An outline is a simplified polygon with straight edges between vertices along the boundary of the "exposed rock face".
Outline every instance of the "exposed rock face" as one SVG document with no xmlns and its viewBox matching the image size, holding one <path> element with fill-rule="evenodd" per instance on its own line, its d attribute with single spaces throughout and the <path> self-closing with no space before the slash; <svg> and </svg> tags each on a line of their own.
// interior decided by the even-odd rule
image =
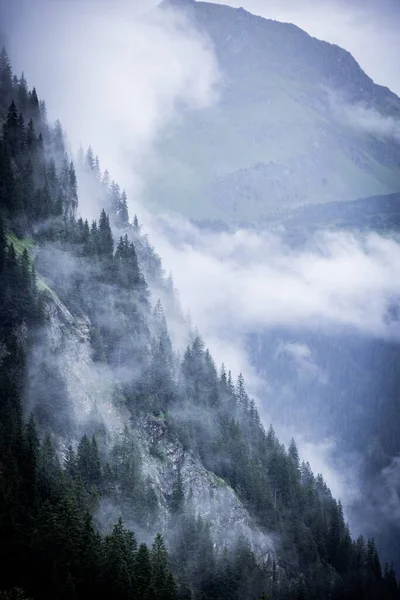
<svg viewBox="0 0 400 600">
<path fill-rule="evenodd" d="M 169 434 L 166 422 L 163 417 L 150 416 L 133 425 L 127 413 L 113 403 L 118 385 L 107 365 L 93 363 L 90 341 L 90 323 L 88 319 L 74 317 L 53 291 L 48 288 L 46 301 L 47 319 L 45 325 L 41 328 L 37 343 L 29 361 L 30 379 L 28 411 L 33 411 L 45 425 L 50 421 L 51 429 L 57 433 L 61 453 L 68 443 L 76 443 L 82 435 L 103 426 L 109 444 L 127 427 L 134 430 L 139 443 L 144 478 L 150 483 L 156 494 L 159 507 L 157 521 L 146 525 L 151 533 L 166 529 L 170 519 L 170 501 L 179 470 L 181 475 L 185 499 L 195 513 L 210 524 L 210 530 L 216 546 L 229 545 L 241 535 L 248 539 L 260 560 L 267 562 L 272 560 L 273 542 L 271 537 L 256 527 L 246 509 L 230 486 L 203 466 L 199 458 L 185 451 L 180 441 Z M 116 507 L 111 500 L 102 504 L 100 521 L 113 521 L 118 516 Z M 57 395 L 50 391 L 57 382 Z M 51 417 L 55 409 L 55 418 Z"/>
<path fill-rule="evenodd" d="M 51 429 L 57 432 L 67 441 L 72 431 L 77 440 L 87 428 L 89 423 L 99 425 L 106 422 L 106 430 L 110 435 L 114 435 L 123 429 L 124 417 L 112 404 L 112 400 L 115 382 L 106 364 L 99 366 L 93 362 L 90 341 L 90 323 L 88 319 L 74 317 L 53 291 L 47 288 L 46 314 L 46 322 L 36 337 L 37 341 L 29 359 L 29 389 L 27 395 L 27 410 L 39 415 L 39 421 L 51 425 Z"/>
<path fill-rule="evenodd" d="M 140 436 L 143 444 L 145 469 L 153 482 L 159 494 L 159 499 L 161 510 L 161 521 L 165 525 L 169 517 L 168 504 L 180 468 L 181 477 L 186 500 L 192 507 L 196 515 L 211 524 L 211 532 L 216 546 L 228 545 L 234 541 L 240 536 L 247 538 L 256 554 L 265 561 L 270 561 L 273 550 L 273 541 L 271 537 L 257 528 L 248 512 L 233 490 L 225 481 L 206 469 L 198 458 L 190 452 L 185 452 L 180 441 L 169 437 L 165 423 L 162 418 L 155 418 L 151 417 L 143 421 L 140 425 Z M 150 448 L 157 444 L 157 456 L 152 455 Z"/>
</svg>

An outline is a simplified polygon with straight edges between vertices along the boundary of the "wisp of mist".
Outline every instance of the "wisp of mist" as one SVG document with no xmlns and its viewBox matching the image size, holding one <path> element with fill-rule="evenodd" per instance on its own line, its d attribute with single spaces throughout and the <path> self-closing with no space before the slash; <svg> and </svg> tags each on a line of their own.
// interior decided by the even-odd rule
<svg viewBox="0 0 400 600">
<path fill-rule="evenodd" d="M 268 427 L 268 411 L 262 404 L 262 394 L 269 384 L 258 376 L 252 366 L 243 341 L 246 332 L 274 326 L 322 328 L 333 331 L 338 327 L 352 327 L 368 336 L 399 339 L 400 324 L 388 318 L 391 303 L 400 297 L 400 246 L 397 240 L 373 234 L 363 236 L 340 232 L 316 234 L 309 247 L 293 250 L 278 233 L 239 231 L 232 233 L 203 232 L 176 215 L 153 215 L 141 203 L 141 191 L 146 184 L 141 175 L 142 167 L 162 160 L 155 150 L 155 142 L 165 126 L 179 121 L 181 111 L 201 109 L 218 102 L 220 75 L 211 44 L 193 28 L 184 16 L 175 11 L 139 15 L 131 3 L 51 2 L 33 2 L 16 21 L 10 36 L 10 53 L 17 70 L 24 68 L 28 80 L 36 85 L 40 96 L 46 98 L 50 118 L 59 118 L 66 130 L 73 152 L 90 144 L 99 156 L 102 164 L 128 193 L 130 214 L 138 213 L 167 269 L 172 271 L 184 311 L 189 311 L 217 362 L 224 361 L 234 374 L 243 372 L 250 392 L 257 400 Z M 329 458 L 332 441 L 322 439 L 318 445 L 302 438 L 302 431 L 284 432 L 274 423 L 284 440 L 294 433 L 299 443 L 301 455 L 316 470 L 321 471 L 335 495 L 348 502 L 350 473 L 335 471 Z M 357 127 L 379 129 L 383 135 L 393 135 L 394 123 L 378 120 L 361 107 L 355 123 Z M 294 347 L 285 349 L 295 354 L 299 370 L 313 368 L 313 361 L 305 348 Z M 89 193 L 80 199 L 83 218 L 97 218 L 101 207 L 95 205 Z M 344 118 L 355 120 L 346 110 Z"/>
</svg>

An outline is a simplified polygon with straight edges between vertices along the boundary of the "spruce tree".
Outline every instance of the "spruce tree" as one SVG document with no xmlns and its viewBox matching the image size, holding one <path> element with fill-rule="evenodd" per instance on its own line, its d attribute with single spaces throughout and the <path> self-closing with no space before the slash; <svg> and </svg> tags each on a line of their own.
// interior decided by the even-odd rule
<svg viewBox="0 0 400 600">
<path fill-rule="evenodd" d="M 10 61 L 5 47 L 3 47 L 0 53 L 0 106 L 4 109 L 8 106 L 11 101 L 13 92 L 12 71 Z"/>
<path fill-rule="evenodd" d="M 152 572 L 149 549 L 146 544 L 142 543 L 139 547 L 138 552 L 136 553 L 134 566 L 135 580 L 136 593 L 138 600 L 152 600 L 153 596 L 152 583 Z"/>
<path fill-rule="evenodd" d="M 168 569 L 168 558 L 162 535 L 158 533 L 154 540 L 150 554 L 152 573 L 153 600 L 164 600 L 164 596 L 166 587 L 169 570 Z"/>
<path fill-rule="evenodd" d="M 129 215 L 127 201 L 127 197 L 124 189 L 122 193 L 120 206 L 119 213 L 119 221 L 121 225 L 125 227 L 129 224 Z"/>
<path fill-rule="evenodd" d="M 10 152 L 11 156 L 15 157 L 19 151 L 20 141 L 20 125 L 21 125 L 17 109 L 13 99 L 9 106 L 6 121 L 3 125 L 3 138 Z"/>
</svg>

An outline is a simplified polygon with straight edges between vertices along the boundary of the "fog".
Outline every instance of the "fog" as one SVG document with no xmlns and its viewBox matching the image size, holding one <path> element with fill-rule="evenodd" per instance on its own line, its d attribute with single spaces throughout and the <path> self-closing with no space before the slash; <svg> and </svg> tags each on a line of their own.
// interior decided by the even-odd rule
<svg viewBox="0 0 400 600">
<path fill-rule="evenodd" d="M 293 250 L 277 233 L 258 233 L 242 230 L 231 233 L 219 233 L 201 231 L 177 218 L 168 217 L 168 227 L 163 227 L 163 220 L 150 218 L 148 224 L 152 239 L 157 239 L 157 246 L 166 268 L 172 268 L 183 308 L 191 313 L 218 363 L 224 361 L 234 373 L 243 372 L 250 392 L 257 400 L 265 425 L 270 425 L 270 404 L 279 405 L 278 397 L 294 393 L 290 389 L 294 382 L 289 380 L 281 388 L 270 390 L 267 363 L 265 379 L 253 367 L 246 343 L 246 333 L 279 327 L 291 332 L 294 340 L 300 331 L 327 332 L 334 337 L 349 328 L 368 338 L 398 340 L 400 332 L 398 319 L 389 316 L 392 304 L 397 303 L 400 294 L 399 275 L 400 244 L 394 239 L 384 238 L 376 234 L 360 235 L 322 232 L 314 237 L 306 248 Z M 356 453 L 343 456 L 336 438 L 320 437 L 318 421 L 313 420 L 310 430 L 302 430 L 302 425 L 287 427 L 274 418 L 273 425 L 285 444 L 294 435 L 303 459 L 309 461 L 314 471 L 323 473 L 334 495 L 341 498 L 353 532 L 358 534 L 365 526 L 349 508 L 361 497 L 358 479 L 364 459 Z M 321 385 L 329 385 L 330 374 L 318 365 L 308 346 L 296 341 L 279 345 L 277 353 L 290 355 L 295 363 L 299 379 L 317 378 Z M 397 521 L 396 513 L 381 499 L 380 511 Z M 390 502 L 400 504 L 393 484 Z M 166 229 L 169 233 L 169 240 L 163 233 Z M 384 479 L 391 478 L 387 472 Z"/>
<path fill-rule="evenodd" d="M 246 348 L 245 334 L 274 327 L 334 331 L 350 327 L 364 336 L 399 341 L 400 323 L 391 309 L 400 297 L 400 246 L 396 239 L 385 238 L 376 234 L 358 235 L 340 232 L 323 232 L 313 236 L 308 245 L 294 250 L 279 233 L 239 230 L 233 233 L 202 231 L 175 215 L 151 215 L 141 203 L 142 167 L 163 159 L 154 152 L 154 145 L 165 126 L 178 122 L 182 111 L 199 109 L 218 102 L 219 71 L 210 42 L 193 31 L 182 15 L 172 12 L 140 17 L 130 2 L 119 3 L 115 8 L 106 3 L 38 2 L 26 5 L 22 20 L 17 19 L 9 33 L 10 54 L 16 70 L 24 70 L 29 81 L 46 100 L 50 119 L 60 118 L 75 153 L 81 143 L 86 147 L 90 144 L 99 156 L 102 164 L 128 193 L 130 214 L 138 213 L 168 272 L 172 270 L 184 312 L 190 312 L 193 323 L 198 327 L 218 364 L 223 362 L 236 374 L 243 372 L 250 392 L 256 398 L 267 427 L 269 417 L 268 408 L 263 405 L 263 394 L 268 392 L 268 381 L 258 375 Z M 317 444 L 303 436 L 301 431 L 288 431 L 274 423 L 286 442 L 294 432 L 299 442 L 302 458 L 309 460 L 313 469 L 322 472 L 333 492 L 349 504 L 359 495 L 352 470 L 334 468 L 330 455 L 335 440 L 323 439 Z M 387 135 L 398 135 L 398 125 L 360 107 L 356 112 L 344 114 L 358 128 Z M 320 369 L 306 344 L 293 342 L 279 349 L 292 355 L 300 373 L 317 375 L 323 383 L 329 382 L 329 374 Z M 84 217 L 97 218 L 100 209 L 89 194 L 81 199 L 80 211 Z M 398 465 L 395 461 L 382 475 L 387 481 L 398 477 Z M 390 500 L 392 517 L 398 520 L 395 485 Z"/>
<path fill-rule="evenodd" d="M 385 140 L 400 142 L 400 119 L 392 116 L 386 116 L 371 108 L 362 104 L 351 105 L 340 100 L 340 98 L 329 90 L 327 90 L 328 102 L 331 110 L 338 123 L 352 128 L 357 133 L 371 134 Z"/>
<path fill-rule="evenodd" d="M 90 144 L 119 184 L 135 194 L 141 187 L 140 167 L 143 160 L 150 161 L 155 158 L 149 154 L 153 144 L 164 125 L 178 119 L 182 110 L 205 107 L 216 100 L 218 92 L 218 68 L 208 41 L 196 33 L 181 13 L 164 10 L 162 14 L 152 13 L 140 16 L 134 3 L 125 0 L 114 5 L 106 2 L 99 5 L 91 2 L 49 2 L 45 0 L 21 5 L 21 13 L 11 22 L 8 37 L 9 52 L 16 72 L 22 71 L 46 100 L 49 119 L 60 119 L 75 153 L 81 143 L 86 149 Z M 83 210 L 88 213 L 90 206 L 83 206 Z"/>
<path fill-rule="evenodd" d="M 369 334 L 387 337 L 397 337 L 400 332 L 396 323 L 388 322 L 388 310 L 400 291 L 398 281 L 400 273 L 400 245 L 394 240 L 371 233 L 363 237 L 351 234 L 323 232 L 315 235 L 307 248 L 294 249 L 281 240 L 280 235 L 239 230 L 233 233 L 209 233 L 192 228 L 193 240 L 180 242 L 179 220 L 171 235 L 173 243 L 160 240 L 158 247 L 167 267 L 174 265 L 173 271 L 184 307 L 190 307 L 200 328 L 219 333 L 230 324 L 239 332 L 272 325 L 326 327 L 353 326 Z M 153 239 L 161 234 L 155 222 Z M 186 235 L 189 224 L 184 224 Z"/>
</svg>

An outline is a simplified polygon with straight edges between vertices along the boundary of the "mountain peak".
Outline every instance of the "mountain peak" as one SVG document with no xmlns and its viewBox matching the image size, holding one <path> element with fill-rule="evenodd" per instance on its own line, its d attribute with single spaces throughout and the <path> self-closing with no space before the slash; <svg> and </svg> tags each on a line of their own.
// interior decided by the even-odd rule
<svg viewBox="0 0 400 600">
<path fill-rule="evenodd" d="M 180 127 L 158 142 L 163 156 L 172 158 L 164 172 L 161 167 L 157 185 L 153 176 L 149 192 L 149 202 L 156 207 L 162 198 L 163 208 L 181 211 L 190 218 L 253 221 L 274 211 L 301 206 L 392 193 L 400 190 L 400 170 L 398 166 L 399 145 L 393 137 L 381 138 L 375 124 L 375 114 L 393 118 L 400 114 L 400 100 L 390 91 L 374 84 L 349 52 L 335 45 L 316 39 L 295 25 L 257 16 L 244 9 L 206 1 L 182 0 L 164 0 L 163 5 L 179 8 L 190 16 L 196 29 L 211 42 L 221 76 L 219 104 L 213 107 L 185 115 Z M 185 165 L 188 171 L 196 174 L 186 190 L 177 170 L 171 187 L 171 172 L 176 164 Z M 392 175 L 384 180 L 381 169 L 390 169 Z M 185 201 L 189 193 L 192 202 Z"/>
<path fill-rule="evenodd" d="M 183 8 L 190 7 L 196 4 L 196 0 L 164 0 L 158 5 L 160 9 L 161 8 L 166 8 L 170 7 L 175 8 Z"/>
</svg>

